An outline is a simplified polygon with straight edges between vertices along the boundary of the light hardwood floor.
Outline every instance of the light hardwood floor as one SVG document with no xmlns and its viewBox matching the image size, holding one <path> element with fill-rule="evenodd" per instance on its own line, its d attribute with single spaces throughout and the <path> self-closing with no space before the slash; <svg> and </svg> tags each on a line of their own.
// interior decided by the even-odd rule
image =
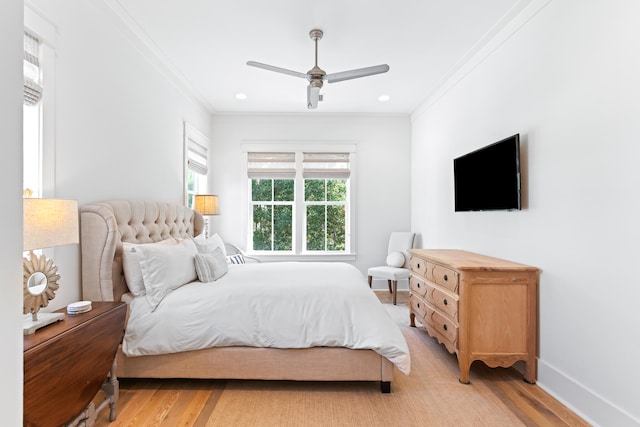
<svg viewBox="0 0 640 427">
<path fill-rule="evenodd" d="M 587 426 L 585 422 L 536 385 L 527 384 L 515 369 L 490 369 L 478 361 L 472 365 L 469 385 L 459 384 L 456 356 L 450 354 L 421 328 L 408 327 L 408 316 L 403 320 L 403 308 L 387 307 L 393 320 L 401 324 L 410 349 L 412 360 L 411 374 L 406 376 L 396 371 L 391 394 L 380 394 L 378 383 L 195 380 L 135 380 L 121 379 L 117 421 L 108 423 L 108 409 L 99 414 L 95 426 L 362 426 Z M 408 301 L 407 292 L 398 292 L 398 303 L 400 307 Z M 376 292 L 383 303 L 390 303 L 389 292 Z"/>
</svg>

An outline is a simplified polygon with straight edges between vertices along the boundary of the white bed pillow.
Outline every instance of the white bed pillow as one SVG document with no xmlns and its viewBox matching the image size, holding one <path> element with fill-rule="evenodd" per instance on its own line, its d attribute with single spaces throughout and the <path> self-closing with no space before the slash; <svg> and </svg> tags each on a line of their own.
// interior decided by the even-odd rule
<svg viewBox="0 0 640 427">
<path fill-rule="evenodd" d="M 228 271 L 228 264 L 225 256 L 220 248 L 216 248 L 213 252 L 203 254 L 199 253 L 195 255 L 195 265 L 198 277 L 201 282 L 211 282 L 215 281 L 226 274 Z"/>
<path fill-rule="evenodd" d="M 175 245 L 142 245 L 136 248 L 139 253 L 140 265 L 147 297 L 154 310 L 166 295 L 173 290 L 183 285 L 196 280 L 197 276 L 194 264 L 194 260 L 197 250 L 195 243 L 190 239 L 184 239 Z"/>
<path fill-rule="evenodd" d="M 202 234 L 201 234 L 193 239 L 195 242 L 199 253 L 204 254 L 213 252 L 216 248 L 220 248 L 224 256 L 227 255 L 225 246 L 223 241 L 220 236 L 216 232 L 213 235 L 207 238 Z"/>
<path fill-rule="evenodd" d="M 154 243 L 138 244 L 135 243 L 123 242 L 123 253 L 122 260 L 124 275 L 130 292 L 135 296 L 141 296 L 146 294 L 139 258 L 139 252 L 135 249 L 142 245 L 174 245 L 178 243 L 174 238 L 171 238 Z"/>
</svg>

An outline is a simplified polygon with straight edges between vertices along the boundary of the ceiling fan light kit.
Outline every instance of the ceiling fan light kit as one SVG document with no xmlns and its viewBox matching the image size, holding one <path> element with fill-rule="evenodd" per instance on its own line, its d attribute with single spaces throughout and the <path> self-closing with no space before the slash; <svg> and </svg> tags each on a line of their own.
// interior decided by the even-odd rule
<svg viewBox="0 0 640 427">
<path fill-rule="evenodd" d="M 323 36 L 323 31 L 319 29 L 312 29 L 309 34 L 310 38 L 315 42 L 315 65 L 307 73 L 303 73 L 274 66 L 253 61 L 248 61 L 247 65 L 297 77 L 304 78 L 310 82 L 307 88 L 307 109 L 313 109 L 317 108 L 318 102 L 323 100 L 320 90 L 323 86 L 324 81 L 332 83 L 384 73 L 389 70 L 389 66 L 385 64 L 357 69 L 350 70 L 336 73 L 328 74 L 318 66 L 318 42 Z"/>
</svg>

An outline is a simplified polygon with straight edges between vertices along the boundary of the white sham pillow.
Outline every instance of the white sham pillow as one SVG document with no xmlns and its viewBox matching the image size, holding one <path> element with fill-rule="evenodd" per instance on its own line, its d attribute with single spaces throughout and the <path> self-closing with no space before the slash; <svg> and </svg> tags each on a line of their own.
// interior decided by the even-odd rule
<svg viewBox="0 0 640 427">
<path fill-rule="evenodd" d="M 203 254 L 199 253 L 195 255 L 195 265 L 198 277 L 201 282 L 211 282 L 215 281 L 226 274 L 228 271 L 228 264 L 225 256 L 220 248 L 216 248 L 213 252 Z"/>
<path fill-rule="evenodd" d="M 148 243 L 142 244 L 123 242 L 123 251 L 122 260 L 124 275 L 130 292 L 135 296 L 141 296 L 146 294 L 139 258 L 139 253 L 136 248 L 142 245 L 174 245 L 178 243 L 174 238 L 170 238 L 154 243 Z"/>
<path fill-rule="evenodd" d="M 386 259 L 386 262 L 387 266 L 399 268 L 403 266 L 405 262 L 405 258 L 403 253 L 399 251 L 395 251 L 390 253 L 389 253 Z"/>
<path fill-rule="evenodd" d="M 154 310 L 167 294 L 185 284 L 197 280 L 197 275 L 194 264 L 194 260 L 197 250 L 195 243 L 190 239 L 185 239 L 174 245 L 142 245 L 135 249 L 139 252 L 140 264 L 146 295 Z"/>
<path fill-rule="evenodd" d="M 226 249 L 223 241 L 220 236 L 216 232 L 213 235 L 207 238 L 202 234 L 201 234 L 193 239 L 195 242 L 199 253 L 204 254 L 213 252 L 216 248 L 220 248 L 222 252 L 225 257 L 227 256 Z"/>
</svg>

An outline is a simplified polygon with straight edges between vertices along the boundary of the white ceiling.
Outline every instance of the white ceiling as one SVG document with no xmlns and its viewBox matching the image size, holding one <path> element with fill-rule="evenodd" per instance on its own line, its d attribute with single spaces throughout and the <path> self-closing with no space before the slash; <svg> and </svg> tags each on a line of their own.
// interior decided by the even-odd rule
<svg viewBox="0 0 640 427">
<path fill-rule="evenodd" d="M 274 0 L 162 0 L 104 0 L 177 77 L 182 83 L 187 85 L 212 112 L 238 112 L 411 113 L 474 52 L 480 48 L 521 9 L 528 4 L 530 0 Z M 391 67 L 388 73 L 324 85 L 322 92 L 324 99 L 315 111 L 306 109 L 307 80 L 247 66 L 246 62 L 251 60 L 305 73 L 314 65 L 314 44 L 308 33 L 314 28 L 324 30 L 324 37 L 319 42 L 319 65 L 327 74 L 386 63 Z M 390 96 L 390 101 L 380 102 L 378 98 L 382 94 Z M 248 96 L 244 101 L 236 99 L 237 92 Z"/>
</svg>

